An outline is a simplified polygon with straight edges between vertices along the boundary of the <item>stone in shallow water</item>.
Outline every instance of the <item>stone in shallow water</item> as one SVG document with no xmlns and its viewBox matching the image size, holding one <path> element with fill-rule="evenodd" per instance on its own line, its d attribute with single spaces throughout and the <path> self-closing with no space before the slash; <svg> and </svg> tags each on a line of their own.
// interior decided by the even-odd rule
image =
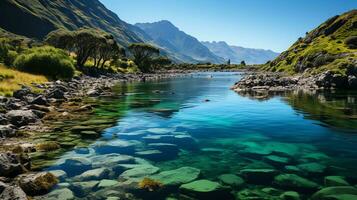
<svg viewBox="0 0 357 200">
<path fill-rule="evenodd" d="M 152 143 L 147 146 L 150 148 L 155 149 L 160 151 L 166 153 L 173 155 L 177 154 L 179 150 L 178 146 L 174 144 L 166 143 Z"/>
<path fill-rule="evenodd" d="M 183 184 L 191 182 L 195 180 L 200 176 L 201 172 L 199 169 L 191 167 L 182 167 L 174 170 L 164 171 L 152 176 L 150 176 L 151 179 L 156 180 L 157 180 L 166 186 L 179 186 Z"/>
<path fill-rule="evenodd" d="M 318 163 L 304 163 L 306 164 L 301 164 L 296 167 L 298 167 L 305 172 L 313 174 L 321 174 L 325 172 L 326 168 L 327 167 L 323 165 Z"/>
<path fill-rule="evenodd" d="M 93 163 L 92 162 L 92 166 L 95 168 L 100 167 L 114 167 L 119 164 L 134 164 L 135 162 L 135 158 L 132 156 L 124 155 L 115 153 L 111 153 L 111 154 L 100 155 L 92 157 L 91 159 Z"/>
<path fill-rule="evenodd" d="M 102 180 L 101 180 L 98 186 L 99 189 L 110 187 L 111 187 L 119 183 L 119 182 L 115 180 L 111 180 L 106 179 Z"/>
<path fill-rule="evenodd" d="M 236 199 L 243 200 L 281 200 L 281 198 L 276 196 L 274 196 L 270 194 L 263 191 L 261 190 L 263 189 L 243 189 L 236 193 Z"/>
<path fill-rule="evenodd" d="M 240 173 L 245 180 L 249 183 L 262 184 L 267 184 L 271 183 L 274 178 L 278 173 L 279 172 L 273 169 L 243 169 L 245 170 L 241 170 Z"/>
<path fill-rule="evenodd" d="M 224 199 L 226 200 L 233 199 L 233 197 L 230 193 L 230 191 L 229 187 L 225 187 L 220 184 L 219 183 L 207 180 L 198 180 L 193 182 L 181 185 L 179 189 L 181 193 L 197 199 L 208 200 Z"/>
<path fill-rule="evenodd" d="M 78 181 L 84 181 L 95 180 L 99 180 L 103 179 L 108 178 L 110 171 L 108 168 L 103 168 L 105 167 L 101 168 L 86 171 L 83 173 L 79 175 L 74 177 L 73 180 Z"/>
<path fill-rule="evenodd" d="M 301 169 L 296 166 L 290 165 L 286 165 L 288 166 L 284 166 L 286 167 L 284 168 L 286 172 L 291 173 L 300 173 L 303 171 Z"/>
<path fill-rule="evenodd" d="M 151 175 L 157 173 L 159 170 L 159 168 L 152 165 L 139 165 L 131 169 L 127 170 L 120 175 L 120 178 L 128 179 L 135 178 L 143 178 L 143 177 Z"/>
<path fill-rule="evenodd" d="M 32 173 L 20 175 L 18 179 L 19 186 L 24 190 L 26 194 L 34 196 L 44 194 L 50 191 L 58 182 L 57 178 L 52 174 L 47 172 L 41 172 L 37 173 Z"/>
<path fill-rule="evenodd" d="M 134 141 L 118 140 L 120 139 L 112 141 L 105 143 L 107 142 L 103 142 L 96 144 L 96 146 L 94 148 L 97 153 L 100 154 L 120 153 L 125 154 L 130 154 L 134 152 L 136 145 L 138 145 L 138 141 Z"/>
<path fill-rule="evenodd" d="M 281 188 L 294 190 L 304 192 L 312 192 L 316 191 L 319 187 L 319 185 L 318 184 L 314 182 L 294 174 L 283 174 L 276 176 L 274 179 L 274 184 L 280 187 Z"/>
<path fill-rule="evenodd" d="M 71 184 L 70 189 L 77 195 L 75 196 L 83 197 L 93 192 L 94 189 L 98 186 L 99 182 L 100 181 L 89 181 L 85 182 L 75 182 Z"/>
<path fill-rule="evenodd" d="M 117 134 L 120 139 L 130 139 L 128 140 L 135 139 L 140 139 L 146 136 L 147 136 L 147 135 L 146 131 L 142 131 L 142 130 L 140 131 L 131 132 L 125 133 L 117 133 L 116 136 Z"/>
<path fill-rule="evenodd" d="M 233 187 L 239 187 L 244 184 L 245 181 L 240 177 L 236 175 L 232 174 L 223 174 L 219 176 L 218 179 L 223 185 L 227 185 Z"/>
<path fill-rule="evenodd" d="M 65 171 L 61 170 L 53 170 L 48 172 L 54 175 L 54 176 L 60 180 L 65 180 L 67 177 L 67 173 Z"/>
<path fill-rule="evenodd" d="M 344 177 L 340 176 L 326 176 L 324 180 L 325 186 L 349 186 L 349 184 L 345 179 Z"/>
<path fill-rule="evenodd" d="M 169 134 L 173 132 L 174 130 L 175 129 L 165 128 L 149 128 L 147 131 L 154 134 Z"/>
<path fill-rule="evenodd" d="M 55 190 L 51 192 L 44 197 L 47 200 L 74 200 L 75 198 L 74 194 L 73 193 L 70 189 L 66 188 L 61 189 Z"/>
<path fill-rule="evenodd" d="M 146 143 L 170 143 L 174 140 L 174 136 L 172 135 L 152 135 L 144 137 L 143 138 Z"/>
<path fill-rule="evenodd" d="M 144 151 L 140 151 L 135 153 L 136 156 L 146 159 L 154 161 L 160 161 L 165 160 L 165 158 L 162 152 L 158 150 L 146 150 Z"/>
<path fill-rule="evenodd" d="M 349 186 L 337 186 L 335 187 L 330 187 L 324 188 L 315 193 L 311 198 L 313 200 L 355 200 L 357 196 L 357 190 L 355 187 Z"/>
<path fill-rule="evenodd" d="M 323 153 L 318 152 L 316 153 L 309 153 L 302 156 L 303 159 L 314 161 L 321 161 L 319 162 L 323 161 L 331 159 L 330 158 L 330 157 Z"/>
<path fill-rule="evenodd" d="M 92 167 L 91 161 L 89 159 L 81 157 L 72 157 L 74 158 L 69 158 L 65 160 L 63 164 L 60 165 L 60 168 L 66 172 L 68 176 L 72 177 L 73 176 L 80 174 L 86 171 L 91 169 Z"/>
<path fill-rule="evenodd" d="M 280 198 L 283 200 L 300 200 L 300 196 L 297 192 L 293 191 L 287 191 L 280 195 Z"/>
<path fill-rule="evenodd" d="M 279 166 L 283 166 L 287 164 L 288 162 L 289 164 L 289 158 L 283 157 L 272 155 L 268 156 L 267 156 L 263 159 L 267 162 L 273 164 L 271 165 Z"/>
</svg>

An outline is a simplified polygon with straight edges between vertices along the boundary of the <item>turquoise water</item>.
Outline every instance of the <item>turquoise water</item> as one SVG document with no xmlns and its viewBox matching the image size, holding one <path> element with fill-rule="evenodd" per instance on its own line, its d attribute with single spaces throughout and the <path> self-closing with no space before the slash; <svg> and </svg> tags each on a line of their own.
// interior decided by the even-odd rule
<svg viewBox="0 0 357 200">
<path fill-rule="evenodd" d="M 357 108 L 356 93 L 346 92 L 323 94 L 309 94 L 296 92 L 259 99 L 235 93 L 229 88 L 242 76 L 238 73 L 201 73 L 186 77 L 154 82 L 125 84 L 115 87 L 116 96 L 99 99 L 103 103 L 96 110 L 96 116 L 114 116 L 120 110 L 116 125 L 105 130 L 100 138 L 86 147 L 79 147 L 62 155 L 54 165 L 44 170 L 59 170 L 61 182 L 53 192 L 49 194 L 48 199 L 60 199 L 59 193 L 64 194 L 72 191 L 76 199 L 165 199 L 169 197 L 176 199 L 215 199 L 219 197 L 223 199 L 278 199 L 286 191 L 296 191 L 304 200 L 320 189 L 330 184 L 324 182 L 327 176 L 343 176 L 345 181 L 352 185 L 357 184 Z M 187 189 L 189 183 L 201 179 L 213 181 L 208 183 L 197 182 L 194 189 Z M 219 187 L 206 192 L 198 191 L 200 186 L 209 187 L 219 183 Z M 151 185 L 142 183 L 145 177 L 152 181 Z M 175 170 L 184 167 L 193 167 L 187 172 L 183 170 Z M 222 174 L 231 174 L 222 179 Z M 163 176 L 167 170 L 169 175 Z"/>
</svg>

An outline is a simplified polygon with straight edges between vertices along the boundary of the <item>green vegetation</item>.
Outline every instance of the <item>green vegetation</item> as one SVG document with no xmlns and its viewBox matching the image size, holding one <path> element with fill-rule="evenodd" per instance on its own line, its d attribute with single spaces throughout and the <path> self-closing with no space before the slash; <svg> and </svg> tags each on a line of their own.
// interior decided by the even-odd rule
<svg viewBox="0 0 357 200">
<path fill-rule="evenodd" d="M 14 65 L 18 70 L 31 73 L 40 75 L 44 75 L 49 78 L 54 79 L 68 79 L 74 76 L 74 67 L 73 63 L 71 59 L 65 51 L 58 49 L 53 47 L 45 46 L 43 47 L 37 47 L 29 49 L 20 54 L 15 60 Z"/>
<path fill-rule="evenodd" d="M 271 71 L 286 72 L 291 74 L 304 72 L 310 74 L 317 74 L 329 70 L 338 74 L 345 75 L 347 71 L 354 67 L 353 61 L 357 59 L 356 49 L 355 51 L 357 30 L 356 26 L 357 16 L 357 10 L 353 10 L 340 16 L 336 16 L 328 20 L 317 28 L 306 34 L 306 38 L 301 38 L 291 46 L 288 50 L 284 52 L 276 59 L 264 65 L 262 69 Z"/>
<path fill-rule="evenodd" d="M 221 64 L 203 63 L 194 64 L 186 63 L 177 64 L 173 63 L 175 64 L 168 65 L 163 68 L 169 70 L 175 69 L 180 70 L 235 70 L 252 69 L 257 67 L 255 66 L 248 66 L 240 64 L 229 64 L 231 65 L 225 64 Z"/>
<path fill-rule="evenodd" d="M 134 61 L 141 71 L 145 73 L 146 72 L 150 72 L 152 71 L 152 67 L 153 61 L 155 58 L 155 57 L 159 56 L 160 50 L 157 48 L 148 44 L 142 43 L 134 43 L 129 46 L 129 49 L 134 58 Z"/>
<path fill-rule="evenodd" d="M 31 86 L 32 83 L 44 83 L 48 81 L 46 77 L 44 76 L 28 74 L 29 73 L 20 72 L 16 70 L 5 67 L 0 65 L 0 96 L 11 96 L 13 91 L 17 90 L 21 88 L 21 85 L 26 85 Z"/>
</svg>

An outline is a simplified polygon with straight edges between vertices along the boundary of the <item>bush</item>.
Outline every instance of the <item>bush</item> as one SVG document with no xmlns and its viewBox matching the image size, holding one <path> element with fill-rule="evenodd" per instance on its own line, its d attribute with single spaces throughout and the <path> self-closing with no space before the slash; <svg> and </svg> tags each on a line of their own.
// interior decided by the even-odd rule
<svg viewBox="0 0 357 200">
<path fill-rule="evenodd" d="M 0 62 L 4 62 L 6 57 L 8 53 L 8 48 L 5 42 L 6 41 L 0 41 Z"/>
<path fill-rule="evenodd" d="M 43 75 L 49 78 L 54 79 L 68 79 L 73 77 L 75 71 L 74 67 L 73 62 L 66 52 L 62 50 L 52 47 L 47 46 L 43 47 L 38 47 L 27 50 L 16 58 L 14 65 L 18 70 L 35 74 Z"/>
<path fill-rule="evenodd" d="M 345 40 L 345 44 L 351 49 L 356 49 L 357 47 L 357 36 L 353 36 L 349 37 Z"/>
<path fill-rule="evenodd" d="M 14 62 L 16 59 L 18 55 L 19 54 L 15 51 L 10 50 L 10 52 L 9 50 L 5 58 L 4 59 L 4 64 L 7 66 L 11 66 L 9 67 L 13 66 Z"/>
</svg>

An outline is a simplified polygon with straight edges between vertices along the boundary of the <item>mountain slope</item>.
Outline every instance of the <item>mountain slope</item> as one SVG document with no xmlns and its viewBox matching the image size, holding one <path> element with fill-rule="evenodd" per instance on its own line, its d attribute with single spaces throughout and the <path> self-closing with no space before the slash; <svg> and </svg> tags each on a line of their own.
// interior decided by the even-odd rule
<svg viewBox="0 0 357 200">
<path fill-rule="evenodd" d="M 357 76 L 357 10 L 353 10 L 351 11 L 331 18 L 313 30 L 306 34 L 305 38 L 299 38 L 288 50 L 284 52 L 277 58 L 263 67 L 264 70 L 294 73 L 319 74 L 323 72 L 329 71 L 335 74 L 346 76 Z"/>
<path fill-rule="evenodd" d="M 228 45 L 226 42 L 220 41 L 222 42 L 200 42 L 204 45 L 212 52 L 218 56 L 222 57 L 226 60 L 230 59 L 232 64 L 233 63 L 237 64 L 244 60 L 247 64 L 261 64 L 265 63 L 270 60 L 275 59 L 279 54 L 270 50 L 256 49 L 233 46 Z"/>
<path fill-rule="evenodd" d="M 142 23 L 134 24 L 146 32 L 153 40 L 152 42 L 167 50 L 173 54 L 177 58 L 186 62 L 202 62 L 223 63 L 224 59 L 212 53 L 208 48 L 203 45 L 195 38 L 181 31 L 170 22 L 168 21 L 161 21 L 153 23 Z"/>
<path fill-rule="evenodd" d="M 22 35 L 27 37 L 41 39 L 54 29 L 62 28 L 74 30 L 84 26 L 101 29 L 109 33 L 113 34 L 121 45 L 126 46 L 130 43 L 136 42 L 140 42 L 143 40 L 134 32 L 138 31 L 137 28 L 120 20 L 118 16 L 109 10 L 101 3 L 97 0 L 14 0 L 0 0 L 0 27 L 15 34 Z"/>
</svg>

